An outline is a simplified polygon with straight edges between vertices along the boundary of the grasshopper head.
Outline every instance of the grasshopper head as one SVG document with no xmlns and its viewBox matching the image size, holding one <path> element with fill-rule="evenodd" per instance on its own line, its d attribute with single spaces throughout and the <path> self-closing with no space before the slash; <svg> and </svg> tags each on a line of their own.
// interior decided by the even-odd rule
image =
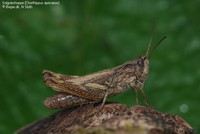
<svg viewBox="0 0 200 134">
<path fill-rule="evenodd" d="M 166 37 L 165 35 L 154 47 L 150 52 L 150 46 L 152 38 L 151 36 L 151 38 L 148 45 L 147 50 L 145 55 L 137 58 L 135 63 L 136 69 L 136 74 L 135 72 L 136 78 L 136 87 L 140 88 L 140 89 L 142 88 L 144 83 L 147 78 L 147 77 L 149 70 L 149 61 L 148 57 L 149 58 L 151 54 L 155 49 Z"/>
<path fill-rule="evenodd" d="M 144 83 L 147 78 L 147 77 L 149 70 L 149 59 L 145 56 L 140 56 L 142 57 L 138 57 L 136 60 L 136 73 L 135 71 L 136 75 L 135 73 L 136 77 L 136 81 L 138 86 L 138 88 L 142 88 L 142 87 Z"/>
<path fill-rule="evenodd" d="M 152 38 L 152 36 L 148 45 L 148 47 L 146 53 L 144 56 L 141 56 L 126 63 L 119 67 L 117 67 L 117 71 L 119 68 L 120 72 L 124 72 L 125 76 L 127 76 L 126 79 L 126 83 L 128 83 L 135 82 L 132 84 L 134 84 L 133 86 L 137 88 L 142 89 L 145 81 L 147 78 L 147 77 L 149 70 L 149 58 L 152 53 L 155 49 L 166 37 L 165 35 L 154 47 L 150 52 L 150 46 Z"/>
<path fill-rule="evenodd" d="M 137 64 L 141 70 L 141 74 L 143 75 L 147 75 L 149 71 L 149 60 L 146 56 L 142 56 L 137 59 Z"/>
</svg>

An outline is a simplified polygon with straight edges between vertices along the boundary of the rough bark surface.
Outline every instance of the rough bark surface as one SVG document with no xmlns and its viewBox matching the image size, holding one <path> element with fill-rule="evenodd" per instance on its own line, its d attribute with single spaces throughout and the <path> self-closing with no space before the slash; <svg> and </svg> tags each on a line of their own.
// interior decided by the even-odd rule
<svg viewBox="0 0 200 134">
<path fill-rule="evenodd" d="M 144 106 L 138 106 L 128 107 L 124 105 L 116 103 L 107 103 L 100 111 L 101 104 L 89 104 L 82 106 L 69 109 L 65 109 L 58 112 L 44 119 L 40 120 L 22 128 L 15 133 L 20 134 L 43 134 L 45 133 L 52 134 L 56 133 L 59 134 L 67 133 L 85 134 L 135 134 L 193 134 L 194 132 L 191 126 L 179 116 L 163 113 L 154 109 L 150 107 Z"/>
</svg>

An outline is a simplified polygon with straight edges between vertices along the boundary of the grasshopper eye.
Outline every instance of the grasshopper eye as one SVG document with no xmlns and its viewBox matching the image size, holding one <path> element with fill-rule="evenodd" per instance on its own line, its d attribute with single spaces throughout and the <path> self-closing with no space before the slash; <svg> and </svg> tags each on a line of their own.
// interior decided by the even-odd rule
<svg viewBox="0 0 200 134">
<path fill-rule="evenodd" d="M 140 66 L 144 66 L 144 62 L 143 59 L 139 59 L 137 62 L 138 65 Z"/>
</svg>

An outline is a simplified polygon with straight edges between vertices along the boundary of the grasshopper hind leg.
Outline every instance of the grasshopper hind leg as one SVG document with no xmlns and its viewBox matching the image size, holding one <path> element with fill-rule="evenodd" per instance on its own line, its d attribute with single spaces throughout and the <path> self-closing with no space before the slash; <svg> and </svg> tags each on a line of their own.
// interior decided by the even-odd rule
<svg viewBox="0 0 200 134">
<path fill-rule="evenodd" d="M 79 106 L 90 103 L 97 103 L 97 101 L 90 100 L 86 99 L 76 96 L 65 93 L 62 93 L 60 92 L 52 96 L 47 98 L 44 102 L 44 104 L 47 108 L 54 109 L 64 108 L 68 108 L 76 106 Z"/>
</svg>

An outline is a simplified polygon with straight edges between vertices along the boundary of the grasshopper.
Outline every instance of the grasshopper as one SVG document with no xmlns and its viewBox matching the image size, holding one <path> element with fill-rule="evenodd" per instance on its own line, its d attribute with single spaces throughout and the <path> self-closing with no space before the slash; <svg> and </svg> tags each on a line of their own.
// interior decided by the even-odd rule
<svg viewBox="0 0 200 134">
<path fill-rule="evenodd" d="M 44 80 L 47 86 L 59 92 L 56 94 L 48 98 L 44 101 L 44 105 L 49 108 L 67 108 L 84 104 L 89 103 L 94 103 L 102 101 L 102 107 L 108 97 L 113 96 L 126 91 L 130 86 L 136 94 L 136 104 L 138 104 L 138 91 L 140 91 L 142 95 L 143 101 L 148 106 L 143 88 L 144 82 L 146 81 L 149 70 L 149 56 L 153 51 L 166 37 L 166 36 L 161 39 L 154 47 L 150 52 L 150 47 L 152 39 L 152 35 L 148 44 L 147 50 L 145 55 L 126 62 L 123 64 L 110 69 L 108 69 L 94 73 L 82 76 L 67 75 L 51 72 L 53 71 L 44 70 L 43 73 Z"/>
</svg>

